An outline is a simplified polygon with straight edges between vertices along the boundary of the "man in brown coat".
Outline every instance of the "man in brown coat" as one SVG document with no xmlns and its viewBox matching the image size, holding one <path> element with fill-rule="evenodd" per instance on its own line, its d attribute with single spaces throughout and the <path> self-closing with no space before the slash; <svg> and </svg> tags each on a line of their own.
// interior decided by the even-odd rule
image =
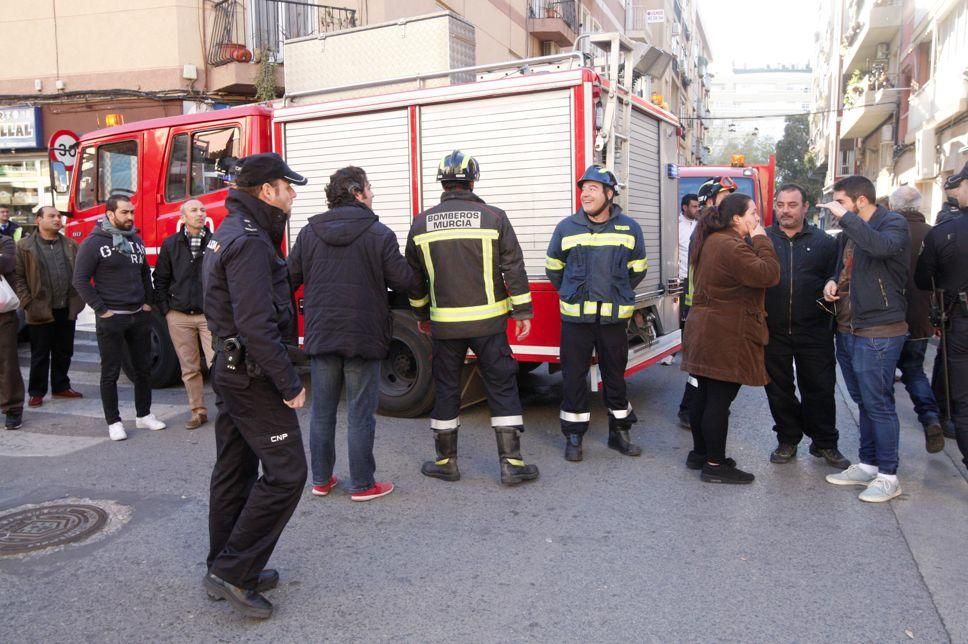
<svg viewBox="0 0 968 644">
<path fill-rule="evenodd" d="M 925 237 L 932 228 L 919 210 L 921 203 L 921 192 L 910 186 L 901 186 L 890 195 L 890 208 L 905 217 L 908 223 L 911 240 L 910 267 L 907 289 L 907 313 L 908 337 L 903 345 L 897 365 L 902 374 L 901 379 L 907 390 L 925 434 L 925 445 L 928 452 L 933 453 L 942 451 L 945 444 L 940 419 L 939 407 L 923 367 L 925 354 L 929 339 L 934 336 L 934 329 L 930 321 L 930 293 L 917 288 L 914 282 L 914 274 L 920 252 Z"/>
<path fill-rule="evenodd" d="M 17 242 L 15 288 L 29 326 L 31 349 L 31 364 L 27 390 L 29 397 L 28 406 L 40 407 L 48 390 L 48 375 L 53 396 L 64 398 L 79 398 L 83 395 L 72 389 L 68 374 L 73 354 L 76 318 L 85 304 L 71 284 L 78 244 L 60 234 L 62 223 L 60 213 L 52 206 L 43 206 L 35 214 L 37 232 Z"/>
<path fill-rule="evenodd" d="M 24 388 L 17 351 L 17 338 L 19 327 L 19 319 L 15 307 L 8 311 L 0 312 L 0 409 L 5 415 L 5 429 L 14 430 L 21 428 L 24 396 Z M 16 247 L 13 239 L 5 235 L 0 235 L 0 274 L 9 285 L 13 287 L 16 264 Z"/>
</svg>

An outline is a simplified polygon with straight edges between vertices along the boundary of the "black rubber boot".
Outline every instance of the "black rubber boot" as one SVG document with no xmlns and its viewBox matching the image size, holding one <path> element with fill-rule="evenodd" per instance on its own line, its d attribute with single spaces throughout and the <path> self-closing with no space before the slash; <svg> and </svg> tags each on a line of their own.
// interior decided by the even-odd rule
<svg viewBox="0 0 968 644">
<path fill-rule="evenodd" d="M 427 476 L 447 481 L 458 481 L 460 477 L 457 460 L 457 443 L 458 429 L 449 430 L 434 430 L 436 456 L 436 461 L 426 461 L 421 468 L 421 473 Z"/>
<path fill-rule="evenodd" d="M 581 462 L 583 457 L 582 446 L 583 434 L 572 433 L 566 434 L 565 459 L 572 462 Z"/>
<path fill-rule="evenodd" d="M 512 485 L 537 479 L 539 475 L 537 466 L 524 463 L 520 451 L 519 431 L 524 431 L 514 427 L 495 427 L 495 431 L 497 442 L 500 462 L 501 482 L 506 485 Z"/>
<path fill-rule="evenodd" d="M 632 422 L 635 422 L 634 415 L 627 419 L 619 419 L 609 416 L 609 434 L 607 444 L 609 448 L 614 449 L 627 456 L 638 456 L 643 452 L 640 446 L 631 442 L 629 432 Z"/>
</svg>

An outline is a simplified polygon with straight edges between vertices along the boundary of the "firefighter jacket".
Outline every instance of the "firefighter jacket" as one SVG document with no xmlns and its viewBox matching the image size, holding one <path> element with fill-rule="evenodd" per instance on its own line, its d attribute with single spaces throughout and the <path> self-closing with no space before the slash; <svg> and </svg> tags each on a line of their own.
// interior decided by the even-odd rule
<svg viewBox="0 0 968 644">
<path fill-rule="evenodd" d="M 592 223 L 582 209 L 557 224 L 548 249 L 546 263 L 546 274 L 559 293 L 561 318 L 566 322 L 611 324 L 629 319 L 634 312 L 635 288 L 644 278 L 648 265 L 641 228 L 635 220 L 624 214 L 619 206 L 612 204 L 610 219 L 602 224 Z"/>
<path fill-rule="evenodd" d="M 531 296 L 521 248 L 505 212 L 486 203 L 470 191 L 461 190 L 443 193 L 440 204 L 415 217 L 406 246 L 406 257 L 411 266 L 422 275 L 419 287 L 410 293 L 410 303 L 418 320 L 431 320 L 433 337 L 441 339 L 480 337 L 506 332 L 508 314 L 520 320 L 533 318 Z"/>
</svg>

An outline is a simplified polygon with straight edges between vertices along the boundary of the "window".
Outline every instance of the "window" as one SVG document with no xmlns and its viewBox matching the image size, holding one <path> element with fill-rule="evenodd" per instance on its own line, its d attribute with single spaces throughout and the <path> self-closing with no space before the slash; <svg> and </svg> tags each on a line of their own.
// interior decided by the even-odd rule
<svg viewBox="0 0 968 644">
<path fill-rule="evenodd" d="M 209 193 L 225 188 L 218 165 L 219 161 L 226 157 L 237 157 L 239 153 L 239 140 L 240 132 L 238 126 L 189 134 L 177 134 L 173 140 L 166 183 L 166 201 L 175 202 L 190 197 Z"/>
<path fill-rule="evenodd" d="M 77 203 L 79 208 L 84 209 L 93 207 L 98 203 L 102 203 L 113 194 L 132 195 L 136 193 L 138 184 L 138 146 L 136 141 L 130 140 L 102 145 L 98 147 L 87 147 L 82 150 L 80 162 L 80 175 L 77 192 Z"/>
</svg>

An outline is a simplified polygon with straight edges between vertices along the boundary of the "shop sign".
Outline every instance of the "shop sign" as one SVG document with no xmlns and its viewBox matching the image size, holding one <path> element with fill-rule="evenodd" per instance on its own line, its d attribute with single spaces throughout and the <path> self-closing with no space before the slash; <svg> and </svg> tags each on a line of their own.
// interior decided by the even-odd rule
<svg viewBox="0 0 968 644">
<path fill-rule="evenodd" d="M 0 109 L 0 149 L 41 149 L 45 146 L 42 137 L 43 133 L 41 111 L 40 107 L 8 107 Z"/>
<path fill-rule="evenodd" d="M 649 10 L 646 10 L 646 23 L 650 24 L 661 23 L 665 23 L 665 14 L 664 9 L 653 9 Z"/>
</svg>

